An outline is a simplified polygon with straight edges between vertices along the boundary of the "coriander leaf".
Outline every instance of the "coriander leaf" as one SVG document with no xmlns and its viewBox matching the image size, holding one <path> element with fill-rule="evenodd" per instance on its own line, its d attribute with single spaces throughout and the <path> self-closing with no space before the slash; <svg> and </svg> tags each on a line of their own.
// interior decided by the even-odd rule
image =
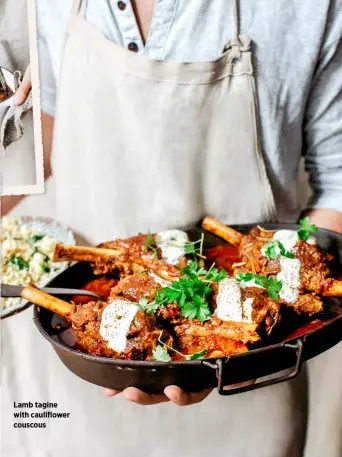
<svg viewBox="0 0 342 457">
<path fill-rule="evenodd" d="M 275 241 L 271 241 L 265 248 L 265 253 L 268 258 L 272 260 L 274 260 L 278 258 L 279 257 L 278 250 L 277 248 L 279 247 L 277 242 Z"/>
<path fill-rule="evenodd" d="M 181 314 L 182 316 L 192 320 L 196 318 L 197 312 L 197 310 L 195 306 L 190 302 L 186 302 L 182 308 L 181 309 Z"/>
<path fill-rule="evenodd" d="M 196 294 L 192 302 L 186 302 L 184 306 L 182 307 L 181 312 L 182 316 L 186 317 L 190 319 L 197 319 L 203 322 L 212 314 L 207 303 L 204 298 Z"/>
<path fill-rule="evenodd" d="M 313 233 L 317 232 L 317 226 L 313 224 L 310 224 L 310 220 L 308 217 L 304 217 L 306 218 L 300 220 L 299 223 L 301 227 L 302 228 L 298 230 L 298 235 L 301 240 L 306 241 L 307 241 L 311 233 Z"/>
<path fill-rule="evenodd" d="M 254 275 L 255 284 L 261 286 L 259 287 L 267 288 L 268 284 L 268 280 L 267 277 L 259 275 Z"/>
<path fill-rule="evenodd" d="M 187 242 L 184 246 L 184 250 L 185 254 L 195 254 L 196 252 L 196 250 L 194 244 Z"/>
<path fill-rule="evenodd" d="M 206 280 L 209 280 L 213 282 L 219 282 L 227 276 L 227 275 L 226 271 L 222 270 L 219 271 L 217 268 L 211 268 L 207 273 L 205 277 Z"/>
<path fill-rule="evenodd" d="M 167 351 L 163 346 L 159 345 L 152 351 L 153 355 L 153 359 L 156 361 L 165 362 L 169 362 L 171 361 L 171 357 L 169 355 Z"/>
<path fill-rule="evenodd" d="M 201 322 L 203 322 L 209 319 L 211 315 L 211 312 L 208 306 L 209 305 L 203 305 L 197 312 L 197 319 Z"/>
<path fill-rule="evenodd" d="M 9 262 L 20 270 L 27 269 L 29 269 L 29 262 L 25 261 L 21 256 L 13 255 Z"/>
<path fill-rule="evenodd" d="M 269 297 L 273 299 L 278 299 L 279 297 L 279 293 L 282 287 L 282 281 L 277 279 L 273 277 L 269 277 L 268 280 L 268 289 Z"/>
<path fill-rule="evenodd" d="M 235 279 L 239 282 L 248 282 L 252 280 L 253 280 L 255 275 L 252 273 L 245 273 L 239 272 L 241 273 L 238 273 Z"/>
<path fill-rule="evenodd" d="M 207 351 L 208 350 L 202 350 L 204 351 L 197 352 L 190 355 L 187 355 L 185 356 L 186 360 L 196 360 L 202 358 L 206 355 Z"/>
<path fill-rule="evenodd" d="M 32 238 L 33 242 L 37 242 L 44 238 L 45 235 L 36 235 L 32 236 Z"/>
<path fill-rule="evenodd" d="M 184 273 L 186 274 L 191 273 L 195 273 L 196 275 L 198 268 L 198 264 L 196 260 L 192 260 L 188 262 L 187 268 L 184 269 Z"/>
<path fill-rule="evenodd" d="M 163 288 L 161 293 L 163 297 L 163 301 L 164 301 L 169 304 L 173 302 L 178 300 L 182 295 L 182 291 L 174 289 L 175 288 L 169 287 L 165 287 L 167 288 Z"/>
<path fill-rule="evenodd" d="M 294 257 L 294 256 L 291 252 L 287 251 L 286 250 L 285 248 L 281 242 L 278 242 L 278 244 L 280 251 L 281 255 L 285 257 L 293 259 Z"/>
<path fill-rule="evenodd" d="M 148 299 L 145 297 L 144 297 L 140 299 L 138 304 L 139 308 L 140 306 L 142 310 L 143 309 L 147 306 L 148 302 Z"/>
<path fill-rule="evenodd" d="M 148 303 L 148 302 L 147 298 L 143 297 L 144 298 L 141 298 L 138 304 L 138 307 L 147 314 L 153 314 L 158 310 L 159 306 L 160 305 L 155 302 Z"/>
</svg>

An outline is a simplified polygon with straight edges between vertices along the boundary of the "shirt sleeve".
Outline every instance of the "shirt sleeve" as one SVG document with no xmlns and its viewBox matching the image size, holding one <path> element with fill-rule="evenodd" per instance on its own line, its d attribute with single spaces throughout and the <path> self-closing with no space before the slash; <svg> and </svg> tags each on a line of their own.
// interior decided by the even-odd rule
<svg viewBox="0 0 342 457">
<path fill-rule="evenodd" d="M 313 192 L 308 208 L 325 208 L 334 209 L 342 212 L 342 1 L 337 0 L 330 12 L 330 18 L 327 25 L 327 29 L 313 81 L 312 87 L 307 106 L 304 127 L 304 152 L 306 167 Z"/>
<path fill-rule="evenodd" d="M 58 88 L 58 81 L 61 68 L 67 25 L 73 1 L 67 0 L 39 0 L 36 5 L 37 15 L 37 35 L 39 62 L 40 84 L 41 106 L 42 111 L 54 118 L 56 106 L 56 96 Z"/>
<path fill-rule="evenodd" d="M 41 108 L 42 112 L 54 117 L 55 113 L 56 95 L 56 79 L 53 73 L 52 67 L 52 63 L 49 48 L 46 39 L 41 31 L 38 26 L 37 38 L 38 40 L 39 68 L 40 86 Z"/>
</svg>

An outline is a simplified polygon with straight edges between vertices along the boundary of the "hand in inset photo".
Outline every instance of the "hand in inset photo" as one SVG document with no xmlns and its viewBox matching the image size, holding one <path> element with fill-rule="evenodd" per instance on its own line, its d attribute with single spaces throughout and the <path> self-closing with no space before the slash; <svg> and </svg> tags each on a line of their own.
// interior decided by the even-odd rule
<svg viewBox="0 0 342 457">
<path fill-rule="evenodd" d="M 31 70 L 30 65 L 29 65 L 26 70 L 24 76 L 20 85 L 16 92 L 15 97 L 15 104 L 18 106 L 22 105 L 27 99 L 29 95 L 32 88 Z"/>
</svg>

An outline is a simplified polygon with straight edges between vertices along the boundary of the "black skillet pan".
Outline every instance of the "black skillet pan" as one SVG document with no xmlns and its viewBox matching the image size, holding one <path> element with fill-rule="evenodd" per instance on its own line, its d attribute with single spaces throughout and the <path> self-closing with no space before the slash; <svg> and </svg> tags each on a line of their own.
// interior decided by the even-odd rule
<svg viewBox="0 0 342 457">
<path fill-rule="evenodd" d="M 342 340 L 342 298 L 329 301 L 331 311 L 319 328 L 297 330 L 296 336 L 289 336 L 292 330 L 288 332 L 287 337 L 282 334 L 281 338 L 270 345 L 251 350 L 246 353 L 229 356 L 224 358 L 168 362 L 170 363 L 120 360 L 87 355 L 64 344 L 65 334 L 56 332 L 56 325 L 61 319 L 46 309 L 34 306 L 34 322 L 43 337 L 49 341 L 65 366 L 76 375 L 89 382 L 104 387 L 120 390 L 133 385 L 149 393 L 161 393 L 167 385 L 177 385 L 190 393 L 216 387 L 221 395 L 230 395 L 271 385 L 286 381 L 295 377 L 299 374 L 303 363 L 336 345 Z M 94 277 L 89 264 L 78 263 L 63 272 L 49 283 L 50 287 L 79 288 Z M 335 256 L 336 262 L 332 276 L 342 272 L 342 235 L 320 229 L 315 235 L 320 246 Z M 268 376 L 266 380 L 260 381 L 251 386 L 225 390 L 225 386 Z M 208 248 L 217 245 L 225 245 L 222 240 L 205 232 L 204 247 Z M 297 230 L 299 226 L 287 224 L 262 224 L 267 229 L 290 229 Z M 202 232 L 199 228 L 188 231 L 191 240 L 198 240 Z M 256 224 L 233 227 L 245 234 Z M 279 372 L 290 370 L 286 375 Z"/>
</svg>

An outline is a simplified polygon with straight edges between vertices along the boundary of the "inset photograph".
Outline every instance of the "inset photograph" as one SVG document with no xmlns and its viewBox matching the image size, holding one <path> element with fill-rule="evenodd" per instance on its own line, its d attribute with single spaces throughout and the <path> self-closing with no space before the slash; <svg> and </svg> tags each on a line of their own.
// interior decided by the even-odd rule
<svg viewBox="0 0 342 457">
<path fill-rule="evenodd" d="M 37 58 L 37 45 L 35 21 L 35 7 L 34 2 L 23 0 L 16 2 L 5 0 L 0 3 L 0 26 L 1 30 L 0 43 L 0 172 L 2 179 L 2 195 L 19 195 L 40 193 L 44 192 L 43 167 L 43 155 L 40 114 L 40 107 L 38 77 L 38 66 L 32 64 Z M 32 44 L 30 52 L 30 41 Z"/>
</svg>

